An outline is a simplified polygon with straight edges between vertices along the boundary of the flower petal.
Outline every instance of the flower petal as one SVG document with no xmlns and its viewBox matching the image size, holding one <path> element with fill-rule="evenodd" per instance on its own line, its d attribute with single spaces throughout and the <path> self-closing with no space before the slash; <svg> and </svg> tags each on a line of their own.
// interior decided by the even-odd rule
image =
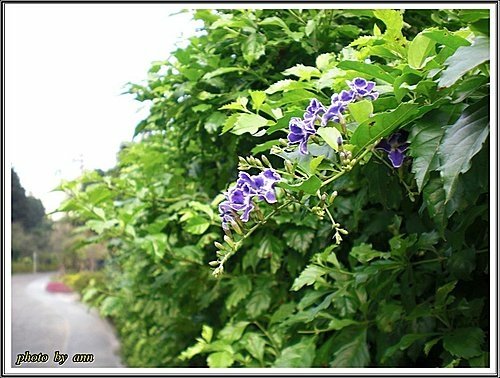
<svg viewBox="0 0 500 378">
<path fill-rule="evenodd" d="M 402 165 L 404 158 L 405 157 L 403 153 L 398 150 L 392 150 L 388 155 L 389 159 L 391 162 L 394 168 L 398 168 Z"/>
<path fill-rule="evenodd" d="M 385 152 L 390 153 L 392 149 L 391 145 L 390 145 L 386 139 L 382 139 L 379 143 L 375 148 L 378 149 L 384 150 Z"/>
</svg>

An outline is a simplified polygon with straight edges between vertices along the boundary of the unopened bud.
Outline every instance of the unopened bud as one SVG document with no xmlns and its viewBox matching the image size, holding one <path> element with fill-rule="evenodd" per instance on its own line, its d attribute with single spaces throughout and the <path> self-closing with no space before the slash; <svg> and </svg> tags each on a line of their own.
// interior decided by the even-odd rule
<svg viewBox="0 0 500 378">
<path fill-rule="evenodd" d="M 280 144 L 284 146 L 288 146 L 288 141 L 286 139 L 280 138 L 279 141 Z"/>
<path fill-rule="evenodd" d="M 243 233 L 243 232 L 241 228 L 237 222 L 232 222 L 231 224 L 233 229 L 234 229 L 237 234 L 242 235 Z"/>
<path fill-rule="evenodd" d="M 336 192 L 335 190 L 330 196 L 328 200 L 328 203 L 331 205 L 334 201 L 334 200 L 338 194 L 337 190 Z"/>
<path fill-rule="evenodd" d="M 286 160 L 285 163 L 285 167 L 286 171 L 292 174 L 293 174 L 294 170 L 293 165 L 290 161 Z"/>
<path fill-rule="evenodd" d="M 341 228 L 337 229 L 337 231 L 344 235 L 348 235 L 348 231 L 344 229 L 339 229 Z"/>
<path fill-rule="evenodd" d="M 223 246 L 220 242 L 216 241 L 214 243 L 215 247 L 221 250 L 224 250 L 225 249 L 224 244 Z"/>
<path fill-rule="evenodd" d="M 211 266 L 216 266 L 220 264 L 220 262 L 218 261 L 210 261 L 209 264 Z"/>
<path fill-rule="evenodd" d="M 270 168 L 272 167 L 270 162 L 266 156 L 267 155 L 262 155 L 261 158 L 264 163 L 265 164 Z"/>
<path fill-rule="evenodd" d="M 227 235 L 225 235 L 224 238 L 225 242 L 232 248 L 233 248 L 235 244 L 232 238 L 231 238 Z"/>
</svg>

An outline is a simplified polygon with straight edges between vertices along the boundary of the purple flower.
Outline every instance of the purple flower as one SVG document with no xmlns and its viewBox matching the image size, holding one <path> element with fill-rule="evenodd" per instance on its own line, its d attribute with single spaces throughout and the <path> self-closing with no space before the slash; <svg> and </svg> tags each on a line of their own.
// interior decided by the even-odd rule
<svg viewBox="0 0 500 378">
<path fill-rule="evenodd" d="M 402 130 L 395 133 L 387 139 L 382 139 L 380 143 L 375 147 L 378 149 L 383 150 L 388 153 L 389 160 L 390 160 L 394 168 L 399 168 L 402 164 L 405 157 L 404 153 L 409 145 L 406 141 L 408 134 L 406 131 Z"/>
<path fill-rule="evenodd" d="M 375 90 L 374 92 L 375 82 L 365 80 L 365 79 L 358 77 L 352 81 L 348 82 L 348 84 L 352 91 L 355 99 L 359 100 L 364 98 L 368 98 L 372 100 L 376 100 L 380 94 Z"/>
<path fill-rule="evenodd" d="M 226 200 L 219 204 L 219 214 L 222 220 L 222 228 L 225 230 L 229 230 L 229 225 L 235 222 L 234 213 L 232 209 L 228 200 Z"/>
<path fill-rule="evenodd" d="M 314 122 L 318 116 L 326 111 L 325 107 L 315 98 L 313 98 L 310 103 L 308 107 L 307 107 L 303 117 L 305 121 L 311 122 L 314 126 Z"/>
<path fill-rule="evenodd" d="M 239 217 L 242 222 L 248 222 L 251 211 L 255 208 L 253 201 L 253 197 L 272 203 L 276 202 L 275 183 L 281 180 L 281 176 L 271 169 L 266 169 L 258 175 L 251 176 L 245 172 L 240 172 L 236 185 L 231 188 L 225 193 L 226 199 L 219 206 L 219 213 L 222 219 L 222 225 L 223 229 L 228 230 L 231 223 L 235 222 L 235 217 Z"/>
<path fill-rule="evenodd" d="M 303 120 L 297 117 L 293 117 L 290 121 L 289 126 L 289 131 L 288 138 L 289 144 L 295 144 L 299 143 L 299 147 L 300 153 L 304 154 L 304 155 L 308 153 L 307 147 L 307 143 L 310 136 L 316 134 L 316 130 L 314 127 L 313 122 L 309 121 L 309 122 Z"/>
</svg>

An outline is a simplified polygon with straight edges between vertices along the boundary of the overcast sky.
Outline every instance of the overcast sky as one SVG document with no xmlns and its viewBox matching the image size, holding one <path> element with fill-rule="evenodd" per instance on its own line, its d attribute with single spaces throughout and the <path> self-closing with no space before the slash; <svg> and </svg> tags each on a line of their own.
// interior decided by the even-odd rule
<svg viewBox="0 0 500 378">
<path fill-rule="evenodd" d="M 169 5 L 145 4 L 40 4 L 6 4 L 5 9 L 6 105 L 5 114 L 7 169 L 15 168 L 26 191 L 41 199 L 48 213 L 55 210 L 64 196 L 60 193 L 50 193 L 62 180 L 78 177 L 82 163 L 85 169 L 106 169 L 115 165 L 117 152 L 122 141 L 130 141 L 136 124 L 147 115 L 147 109 L 129 95 L 121 95 L 127 82 L 140 82 L 146 79 L 151 62 L 157 60 L 165 60 L 176 45 L 195 33 L 196 24 L 189 14 L 169 15 L 180 10 Z"/>
</svg>

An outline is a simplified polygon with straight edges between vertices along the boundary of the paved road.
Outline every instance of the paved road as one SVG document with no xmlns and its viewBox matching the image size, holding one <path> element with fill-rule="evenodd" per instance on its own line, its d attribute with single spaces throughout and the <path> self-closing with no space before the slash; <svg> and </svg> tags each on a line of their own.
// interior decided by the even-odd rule
<svg viewBox="0 0 500 378">
<path fill-rule="evenodd" d="M 41 274 L 17 274 L 12 276 L 12 367 L 33 367 L 37 368 L 48 367 L 77 367 L 81 368 L 90 367 L 123 367 L 118 356 L 119 345 L 111 325 L 99 317 L 96 311 L 79 302 L 76 293 L 49 293 L 45 289 L 51 275 L 47 273 Z M 22 363 L 18 366 L 15 365 L 16 361 L 21 361 L 27 350 L 30 355 L 47 354 L 48 362 L 36 362 Z M 62 365 L 53 361 L 56 351 L 69 356 Z M 89 354 L 93 355 L 93 362 L 72 362 L 74 354 L 87 354 L 80 357 L 84 360 L 92 358 Z"/>
</svg>

